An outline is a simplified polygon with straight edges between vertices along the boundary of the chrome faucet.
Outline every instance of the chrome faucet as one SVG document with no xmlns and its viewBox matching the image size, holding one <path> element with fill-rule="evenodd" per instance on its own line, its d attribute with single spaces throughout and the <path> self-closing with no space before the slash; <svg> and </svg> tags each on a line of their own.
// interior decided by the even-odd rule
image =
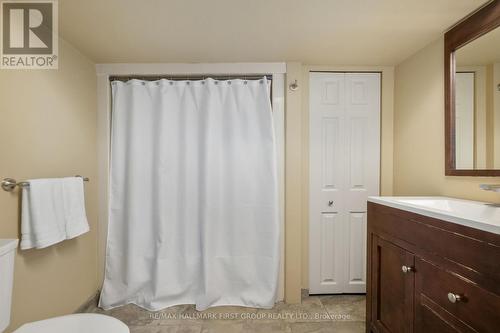
<svg viewBox="0 0 500 333">
<path fill-rule="evenodd" d="M 500 192 L 500 184 L 481 184 L 480 187 L 483 190 L 489 191 Z"/>
</svg>

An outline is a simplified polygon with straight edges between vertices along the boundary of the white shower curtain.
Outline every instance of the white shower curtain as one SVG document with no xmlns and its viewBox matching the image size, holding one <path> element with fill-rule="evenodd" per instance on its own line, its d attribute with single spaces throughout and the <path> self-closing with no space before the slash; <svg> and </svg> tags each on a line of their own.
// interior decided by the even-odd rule
<svg viewBox="0 0 500 333">
<path fill-rule="evenodd" d="M 198 310 L 221 305 L 234 305 L 267 308 L 274 306 L 277 291 L 279 264 L 279 223 L 276 154 L 268 81 L 264 78 L 260 80 L 200 81 L 177 81 L 163 80 L 151 82 L 136 80 L 112 83 L 112 123 L 109 220 L 105 279 L 99 305 L 106 309 L 132 302 L 151 311 L 179 304 L 195 304 Z"/>
</svg>

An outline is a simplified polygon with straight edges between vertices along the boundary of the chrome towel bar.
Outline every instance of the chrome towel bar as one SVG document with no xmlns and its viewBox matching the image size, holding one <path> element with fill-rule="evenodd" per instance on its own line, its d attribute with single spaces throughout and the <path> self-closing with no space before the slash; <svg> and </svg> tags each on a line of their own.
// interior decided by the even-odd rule
<svg viewBox="0 0 500 333">
<path fill-rule="evenodd" d="M 21 182 L 17 182 L 15 179 L 9 178 L 4 178 L 1 182 L 1 186 L 4 191 L 11 192 L 15 189 L 16 185 L 18 187 L 29 187 L 29 182 L 25 181 Z M 89 181 L 89 178 L 78 175 L 74 177 L 79 177 L 83 179 L 83 181 Z"/>
</svg>

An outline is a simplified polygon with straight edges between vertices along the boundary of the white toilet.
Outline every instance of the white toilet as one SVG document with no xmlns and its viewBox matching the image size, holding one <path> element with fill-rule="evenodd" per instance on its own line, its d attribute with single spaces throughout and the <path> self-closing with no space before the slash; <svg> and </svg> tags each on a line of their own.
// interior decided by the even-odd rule
<svg viewBox="0 0 500 333">
<path fill-rule="evenodd" d="M 120 321 L 112 317 L 98 314 L 73 314 L 25 324 L 18 329 L 13 333 L 117 333 L 129 333 L 128 327 Z M 17 248 L 18 240 L 6 239 L 0 239 L 0 272 L 2 272 L 2 278 L 0 278 L 0 333 L 4 331 L 10 323 L 11 301 L 14 271 L 14 259 L 15 249 Z"/>
</svg>

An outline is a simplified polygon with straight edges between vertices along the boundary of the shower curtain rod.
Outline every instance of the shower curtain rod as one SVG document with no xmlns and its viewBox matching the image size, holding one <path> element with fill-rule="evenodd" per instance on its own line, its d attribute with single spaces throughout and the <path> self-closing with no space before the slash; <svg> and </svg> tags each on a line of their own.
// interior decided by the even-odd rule
<svg viewBox="0 0 500 333">
<path fill-rule="evenodd" d="M 118 75 L 109 77 L 109 82 L 118 81 L 126 82 L 130 80 L 135 79 L 146 81 L 154 81 L 164 79 L 175 81 L 195 80 L 204 80 L 210 78 L 217 80 L 232 80 L 236 79 L 251 80 L 256 80 L 261 79 L 265 76 L 268 81 L 272 81 L 272 74 L 246 74 L 224 75 L 213 75 L 209 74 L 201 75 L 197 74 L 195 75 Z M 270 85 L 270 99 L 271 105 L 273 105 L 272 92 L 272 85 Z"/>
<path fill-rule="evenodd" d="M 244 74 L 236 75 L 213 75 L 209 74 L 201 75 L 195 74 L 197 75 L 142 75 L 110 76 L 108 81 L 128 81 L 132 79 L 135 79 L 147 81 L 154 81 L 164 79 L 177 81 L 192 80 L 203 80 L 209 78 L 217 80 L 231 80 L 238 79 L 255 80 L 260 79 L 264 77 L 271 82 L 273 76 L 268 74 L 263 75 L 253 74 L 248 75 Z"/>
</svg>

